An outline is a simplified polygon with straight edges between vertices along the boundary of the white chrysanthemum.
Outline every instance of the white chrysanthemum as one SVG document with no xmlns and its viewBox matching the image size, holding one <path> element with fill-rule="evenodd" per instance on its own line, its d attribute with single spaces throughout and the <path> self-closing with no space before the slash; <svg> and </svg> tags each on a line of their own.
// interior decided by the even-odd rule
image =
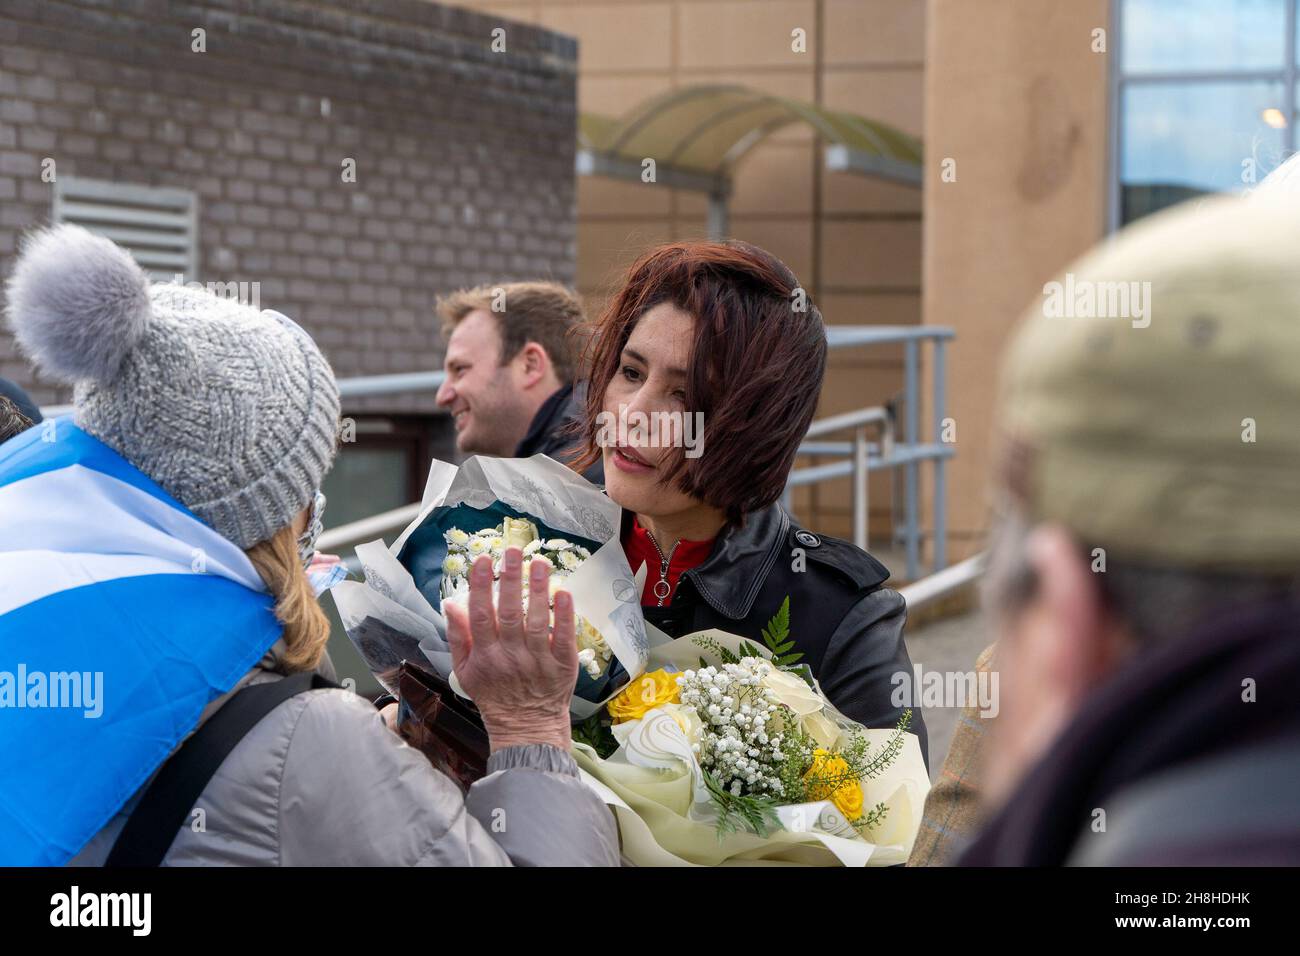
<svg viewBox="0 0 1300 956">
<path fill-rule="evenodd" d="M 469 538 L 466 544 L 466 550 L 473 558 L 486 553 L 489 553 L 490 549 L 489 539 L 476 535 Z"/>
<path fill-rule="evenodd" d="M 553 538 L 545 541 L 544 546 L 547 551 L 562 551 L 571 549 L 574 547 L 573 543 L 565 539 L 559 538 Z"/>
<path fill-rule="evenodd" d="M 522 550 L 525 557 L 533 555 L 542 548 L 542 542 L 538 539 L 534 539 L 525 545 Z"/>
<path fill-rule="evenodd" d="M 570 571 L 576 570 L 582 563 L 582 559 L 573 551 L 566 550 L 558 553 L 557 557 L 559 565 L 564 569 Z"/>
<path fill-rule="evenodd" d="M 554 565 L 550 559 L 544 554 L 534 554 L 524 560 L 523 565 L 524 575 L 527 576 L 531 566 L 531 562 L 535 561 L 539 561 L 543 563 L 549 568 L 553 569 Z"/>
<path fill-rule="evenodd" d="M 470 539 L 470 535 L 466 532 L 458 528 L 451 528 L 443 535 L 451 551 L 460 551 L 464 550 Z"/>
<path fill-rule="evenodd" d="M 467 572 L 469 565 L 465 555 L 458 553 L 450 553 L 445 559 L 443 563 L 442 568 L 444 575 L 453 578 L 463 577 Z"/>
<path fill-rule="evenodd" d="M 441 599 L 444 606 L 449 603 L 458 603 L 463 605 L 467 603 L 469 591 L 468 577 L 458 577 L 444 576 L 440 590 Z"/>
</svg>

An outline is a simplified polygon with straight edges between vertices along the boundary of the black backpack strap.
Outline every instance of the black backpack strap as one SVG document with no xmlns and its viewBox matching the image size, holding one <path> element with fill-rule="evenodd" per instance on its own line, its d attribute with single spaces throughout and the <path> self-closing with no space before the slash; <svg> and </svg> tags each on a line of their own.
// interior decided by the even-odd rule
<svg viewBox="0 0 1300 956">
<path fill-rule="evenodd" d="M 109 867 L 154 867 L 160 864 L 211 778 L 228 755 L 254 726 L 281 703 L 307 690 L 339 687 L 316 673 L 299 673 L 279 680 L 247 686 L 235 693 L 193 734 L 169 757 L 144 793 L 122 829 L 104 864 Z"/>
</svg>

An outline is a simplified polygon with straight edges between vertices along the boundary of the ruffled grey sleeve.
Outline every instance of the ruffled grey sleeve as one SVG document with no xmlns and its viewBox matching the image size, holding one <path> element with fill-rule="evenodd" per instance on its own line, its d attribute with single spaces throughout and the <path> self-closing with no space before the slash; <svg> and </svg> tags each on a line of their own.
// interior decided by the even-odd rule
<svg viewBox="0 0 1300 956">
<path fill-rule="evenodd" d="M 240 809 L 252 818 L 231 826 L 235 831 L 267 834 L 274 845 L 265 849 L 268 860 L 284 865 L 491 866 L 506 865 L 553 866 L 618 865 L 616 826 L 611 812 L 580 778 L 572 756 L 551 745 L 508 748 L 490 756 L 488 776 L 474 784 L 466 798 L 453 782 L 385 726 L 378 712 L 367 701 L 342 690 L 319 690 L 285 703 L 255 729 L 266 736 L 249 741 L 252 766 L 240 772 L 240 785 L 219 803 Z M 249 775 L 267 791 L 266 807 L 249 797 L 250 787 L 243 779 Z"/>
<path fill-rule="evenodd" d="M 618 837 L 613 815 L 596 794 L 582 782 L 571 754 L 551 745 L 530 745 L 500 749 L 489 757 L 487 776 L 470 787 L 466 808 L 516 866 L 619 866 Z"/>
</svg>

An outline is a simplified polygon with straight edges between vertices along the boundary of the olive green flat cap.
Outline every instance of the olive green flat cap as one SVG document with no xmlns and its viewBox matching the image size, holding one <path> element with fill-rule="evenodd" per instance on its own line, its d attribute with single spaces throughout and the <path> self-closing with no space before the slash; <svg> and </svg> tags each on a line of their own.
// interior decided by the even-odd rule
<svg viewBox="0 0 1300 956">
<path fill-rule="evenodd" d="M 1005 360 L 1000 397 L 1001 479 L 1035 520 L 1066 524 L 1084 543 L 1137 562 L 1260 573 L 1300 570 L 1300 199 L 1260 195 L 1252 198 L 1220 197 L 1194 202 L 1145 218 L 1094 249 L 1053 281 L 1027 312 Z"/>
</svg>

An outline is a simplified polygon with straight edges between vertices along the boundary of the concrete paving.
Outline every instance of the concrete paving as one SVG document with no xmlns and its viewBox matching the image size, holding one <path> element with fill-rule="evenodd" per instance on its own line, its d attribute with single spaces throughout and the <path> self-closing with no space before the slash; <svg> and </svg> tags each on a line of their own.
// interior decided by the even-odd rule
<svg viewBox="0 0 1300 956">
<path fill-rule="evenodd" d="M 914 666 L 919 665 L 926 671 L 972 671 L 979 655 L 993 640 L 987 629 L 984 618 L 977 610 L 960 616 L 929 622 L 915 629 L 909 628 L 904 636 Z M 960 711 L 959 707 L 926 707 L 923 712 L 929 736 L 930 771 L 932 780 L 936 779 L 948 750 Z"/>
</svg>

